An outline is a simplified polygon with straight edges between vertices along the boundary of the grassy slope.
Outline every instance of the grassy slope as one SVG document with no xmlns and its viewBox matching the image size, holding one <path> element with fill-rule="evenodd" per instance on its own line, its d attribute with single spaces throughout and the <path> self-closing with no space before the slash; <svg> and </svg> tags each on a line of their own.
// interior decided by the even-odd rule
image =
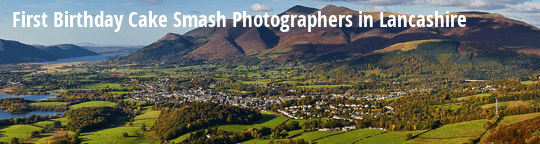
<svg viewBox="0 0 540 144">
<path fill-rule="evenodd" d="M 60 121 L 62 125 L 67 125 L 68 121 L 67 118 L 63 117 L 64 118 L 60 118 L 52 119 L 48 120 L 35 123 L 34 124 L 34 125 L 42 127 L 46 127 L 51 125 L 55 122 L 53 121 Z"/>
<path fill-rule="evenodd" d="M 116 106 L 116 103 L 103 101 L 89 101 L 91 102 L 86 102 L 70 106 L 68 107 L 71 109 L 76 109 L 84 107 L 97 107 L 108 106 L 112 107 Z"/>
<path fill-rule="evenodd" d="M 38 131 L 42 129 L 38 127 L 30 125 L 11 125 L 13 126 L 3 127 L 0 130 L 0 142 L 10 142 L 11 138 L 16 137 L 20 139 L 18 140 L 23 140 L 29 137 L 30 132 L 34 131 Z"/>
<path fill-rule="evenodd" d="M 415 135 L 420 133 L 423 131 L 408 131 L 404 132 L 400 131 L 397 131 L 393 132 L 389 132 L 371 137 L 369 138 L 365 138 L 361 140 L 358 141 L 358 143 L 367 144 L 387 144 L 400 143 L 404 143 L 406 140 L 406 135 L 410 133 L 410 134 Z"/>
<path fill-rule="evenodd" d="M 316 141 L 316 142 L 325 143 L 323 144 L 330 143 L 351 143 L 358 142 L 362 139 L 365 139 L 366 137 L 375 135 L 385 131 L 374 129 L 359 129 L 357 130 L 356 130 L 340 134 L 327 137 L 317 140 Z"/>
<path fill-rule="evenodd" d="M 29 104 L 32 106 L 47 106 L 62 105 L 69 103 L 67 102 L 36 102 L 34 103 Z"/>
<path fill-rule="evenodd" d="M 83 87 L 81 89 L 85 90 L 89 90 L 104 89 L 118 89 L 131 88 L 134 86 L 122 86 L 121 84 L 107 83 L 102 83 L 98 84 L 93 84 L 81 86 Z"/>
<path fill-rule="evenodd" d="M 483 97 L 488 96 L 491 94 L 489 93 L 482 93 L 484 94 L 479 94 L 471 96 L 461 97 L 456 99 L 459 101 L 465 100 L 472 97 Z"/>
<path fill-rule="evenodd" d="M 412 140 L 407 141 L 406 143 L 455 143 L 466 142 L 467 138 L 477 137 L 481 135 L 485 130 L 482 125 L 486 123 L 486 120 L 476 120 L 472 121 L 446 125 L 436 129 L 423 134 L 416 138 Z"/>
<path fill-rule="evenodd" d="M 309 85 L 307 86 L 296 86 L 299 88 L 320 88 L 331 87 L 329 88 L 334 87 L 338 87 L 342 86 L 345 87 L 349 87 L 353 85 Z"/>
<path fill-rule="evenodd" d="M 144 107 L 141 115 L 137 116 L 130 126 L 127 125 L 119 127 L 109 128 L 89 132 L 81 134 L 80 138 L 82 139 L 83 143 L 88 143 L 92 144 L 93 143 L 97 144 L 106 143 L 128 144 L 133 143 L 160 143 L 154 140 L 150 135 L 150 132 L 144 132 L 141 130 L 141 126 L 144 122 L 148 130 L 153 124 L 159 115 L 160 111 L 156 111 L 150 110 L 150 107 Z M 129 137 L 122 137 L 122 133 L 128 133 Z"/>
<path fill-rule="evenodd" d="M 262 112 L 263 117 L 264 118 L 256 122 L 251 125 L 237 125 L 239 124 L 231 125 L 223 125 L 218 127 L 226 131 L 232 132 L 236 132 L 244 130 L 248 128 L 256 128 L 267 127 L 276 126 L 283 122 L 287 121 L 287 119 L 276 115 L 272 113 L 266 112 Z"/>
</svg>

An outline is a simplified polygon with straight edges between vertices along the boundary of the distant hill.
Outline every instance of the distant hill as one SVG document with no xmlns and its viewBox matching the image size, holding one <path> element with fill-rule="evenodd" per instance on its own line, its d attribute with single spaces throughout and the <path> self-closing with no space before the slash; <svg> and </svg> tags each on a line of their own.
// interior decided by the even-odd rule
<svg viewBox="0 0 540 144">
<path fill-rule="evenodd" d="M 61 45 L 43 46 L 39 45 L 35 45 L 35 47 L 40 49 L 52 55 L 54 55 L 61 59 L 66 58 L 71 58 L 78 57 L 89 56 L 100 55 L 94 52 L 78 46 L 77 45 L 67 44 L 63 44 Z"/>
<path fill-rule="evenodd" d="M 70 44 L 54 45 L 50 46 L 34 45 L 29 45 L 21 43 L 16 41 L 0 39 L 0 64 L 18 63 L 31 62 L 40 62 L 53 61 L 59 59 L 70 58 L 74 58 L 78 57 L 100 55 L 94 52 L 78 46 Z"/>
<path fill-rule="evenodd" d="M 358 27 L 358 12 L 347 8 L 328 5 L 321 9 L 312 8 L 301 6 L 295 6 L 280 14 L 304 15 L 314 14 L 318 11 L 325 15 L 353 15 L 353 26 L 344 28 L 321 27 L 313 28 L 311 32 L 307 32 L 307 28 L 294 27 L 288 32 L 281 32 L 278 28 L 232 27 L 232 21 L 227 21 L 227 27 L 223 28 L 205 27 L 192 30 L 183 35 L 177 34 L 167 34 L 164 38 L 173 35 L 177 38 L 164 41 L 163 38 L 128 57 L 126 59 L 133 62 L 164 61 L 175 59 L 189 58 L 198 60 L 215 59 L 225 59 L 235 57 L 242 57 L 250 59 L 255 59 L 260 63 L 270 62 L 275 63 L 281 63 L 292 60 L 322 61 L 341 60 L 354 57 L 371 55 L 375 53 L 388 52 L 401 49 L 398 47 L 390 47 L 396 44 L 422 40 L 434 40 L 441 39 L 453 41 L 457 41 L 460 48 L 465 49 L 483 47 L 496 49 L 483 49 L 483 51 L 494 51 L 502 49 L 512 52 L 531 54 L 540 54 L 538 39 L 540 39 L 540 29 L 523 22 L 507 18 L 499 14 L 494 14 L 479 12 L 459 12 L 467 16 L 467 27 L 447 28 L 430 27 L 426 28 L 411 27 L 393 28 L 379 28 L 380 12 L 363 12 L 364 15 L 372 15 L 374 19 L 374 27 L 368 28 Z M 475 44 L 472 46 L 461 42 L 469 42 Z M 385 17 L 393 13 L 385 13 Z"/>
<path fill-rule="evenodd" d="M 21 43 L 16 41 L 6 40 L 0 39 L 0 64 L 12 63 L 33 62 L 39 62 L 55 60 L 59 58 L 58 56 L 50 54 L 37 48 L 33 46 Z"/>
<path fill-rule="evenodd" d="M 126 58 L 123 60 L 128 61 L 151 60 L 159 60 L 161 59 L 166 60 L 171 58 L 174 59 L 178 57 L 181 57 L 191 52 L 205 42 L 205 40 L 199 40 L 190 36 L 183 36 L 179 34 L 169 33 L 156 42 L 155 42 L 150 45 L 145 47 Z"/>
</svg>

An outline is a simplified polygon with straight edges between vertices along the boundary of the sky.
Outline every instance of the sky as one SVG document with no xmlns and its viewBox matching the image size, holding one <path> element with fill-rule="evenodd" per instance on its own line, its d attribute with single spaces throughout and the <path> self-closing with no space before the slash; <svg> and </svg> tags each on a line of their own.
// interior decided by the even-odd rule
<svg viewBox="0 0 540 144">
<path fill-rule="evenodd" d="M 434 15 L 435 11 L 443 12 L 448 11 L 452 12 L 465 11 L 478 11 L 502 14 L 507 17 L 523 21 L 536 26 L 540 26 L 540 0 L 266 0 L 262 1 L 248 0 L 132 0 L 16 0 L 0 0 L 0 39 L 13 40 L 28 44 L 39 44 L 44 45 L 90 43 L 101 45 L 148 45 L 162 37 L 169 32 L 183 34 L 195 28 L 173 27 L 174 22 L 174 12 L 180 12 L 184 15 L 216 15 L 218 10 L 229 19 L 233 17 L 232 13 L 245 11 L 250 15 L 254 15 L 267 13 L 271 15 L 278 14 L 296 5 L 301 5 L 316 8 L 321 8 L 327 5 L 343 6 L 358 11 L 382 11 L 406 14 L 423 15 Z M 77 28 L 53 27 L 54 12 L 65 12 L 66 10 L 71 14 L 83 13 L 85 11 L 92 15 L 99 14 L 101 10 L 106 15 L 125 15 L 119 32 L 114 32 L 117 26 L 110 28 Z M 136 12 L 140 15 L 148 15 L 149 10 L 158 15 L 166 15 L 168 19 L 168 27 L 138 28 L 129 27 L 128 18 L 131 12 Z M 21 27 L 20 22 L 17 27 L 13 27 L 13 12 L 23 12 L 28 15 L 40 15 L 44 13 L 48 15 L 47 22 L 49 26 L 45 28 Z M 137 17 L 133 21 L 138 22 Z"/>
</svg>

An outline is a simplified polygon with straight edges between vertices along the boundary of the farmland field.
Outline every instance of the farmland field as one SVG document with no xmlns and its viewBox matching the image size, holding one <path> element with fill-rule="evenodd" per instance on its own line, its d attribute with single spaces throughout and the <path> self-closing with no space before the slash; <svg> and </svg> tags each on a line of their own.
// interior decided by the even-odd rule
<svg viewBox="0 0 540 144">
<path fill-rule="evenodd" d="M 6 142 L 6 143 L 10 142 L 11 138 L 16 137 L 20 139 L 18 140 L 23 140 L 28 138 L 31 131 L 38 131 L 42 129 L 38 127 L 30 125 L 11 125 L 13 126 L 2 127 L 0 130 L 1 135 L 0 136 L 0 142 Z"/>
<path fill-rule="evenodd" d="M 68 102 L 36 102 L 34 103 L 29 104 L 32 106 L 46 106 L 61 105 L 68 104 Z"/>
<path fill-rule="evenodd" d="M 142 124 L 146 125 L 147 129 L 151 129 L 150 128 L 156 120 L 159 115 L 160 111 L 155 111 L 148 109 L 151 107 L 143 107 L 142 114 L 135 117 L 131 125 L 126 124 L 126 125 L 118 127 L 108 128 L 103 129 L 89 132 L 85 133 L 82 133 L 80 137 L 83 142 L 82 143 L 98 144 L 103 143 L 123 143 L 127 144 L 132 143 L 160 143 L 151 136 L 149 132 L 143 132 L 141 129 Z M 129 137 L 123 137 L 121 133 L 128 133 Z"/>
<path fill-rule="evenodd" d="M 236 132 L 244 130 L 248 128 L 256 128 L 267 127 L 276 126 L 283 122 L 287 121 L 287 119 L 269 112 L 262 112 L 263 118 L 260 120 L 256 122 L 251 125 L 236 125 L 238 124 L 232 125 L 223 125 L 218 127 L 226 131 L 232 132 Z"/>
<path fill-rule="evenodd" d="M 84 107 L 99 107 L 108 106 L 112 107 L 116 106 L 116 103 L 103 101 L 89 101 L 91 102 L 86 102 L 70 106 L 68 107 L 71 109 L 76 109 Z"/>
</svg>

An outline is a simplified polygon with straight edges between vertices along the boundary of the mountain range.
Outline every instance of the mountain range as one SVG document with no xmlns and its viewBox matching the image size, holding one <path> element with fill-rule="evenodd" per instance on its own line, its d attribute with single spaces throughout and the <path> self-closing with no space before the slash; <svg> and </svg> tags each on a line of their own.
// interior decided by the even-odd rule
<svg viewBox="0 0 540 144">
<path fill-rule="evenodd" d="M 98 55 L 98 54 L 94 52 L 83 48 L 76 45 L 68 44 L 63 44 L 59 45 L 44 46 L 40 45 L 33 45 L 37 48 L 44 51 L 49 54 L 57 56 L 59 59 L 70 58 L 86 56 L 89 56 Z"/>
<path fill-rule="evenodd" d="M 96 53 L 88 50 L 78 46 L 69 44 L 55 45 L 51 46 L 33 45 L 29 45 L 21 43 L 16 41 L 0 39 L 0 64 L 16 63 L 31 62 L 36 62 L 53 61 L 59 59 L 79 57 L 86 56 L 99 55 Z"/>
<path fill-rule="evenodd" d="M 171 33 L 165 35 L 164 37 L 123 59 L 124 61 L 135 62 L 167 61 L 177 59 L 192 59 L 196 60 L 223 59 L 237 57 L 254 60 L 258 63 L 282 63 L 293 60 L 321 61 L 338 60 L 355 57 L 361 57 L 396 51 L 408 51 L 403 48 L 416 49 L 410 45 L 418 46 L 422 43 L 444 40 L 457 44 L 450 50 L 461 56 L 470 52 L 469 61 L 476 56 L 497 57 L 493 55 L 511 53 L 540 54 L 540 29 L 524 22 L 508 18 L 496 13 L 466 12 L 450 13 L 463 15 L 467 17 L 466 27 L 445 28 L 433 27 L 418 27 L 382 28 L 378 25 L 380 16 L 380 12 L 363 12 L 364 15 L 372 15 L 374 19 L 374 27 L 358 27 L 358 11 L 352 10 L 345 7 L 340 7 L 329 5 L 319 9 L 301 6 L 297 5 L 281 13 L 291 15 L 301 15 L 316 14 L 318 10 L 325 15 L 353 15 L 353 27 L 317 27 L 308 32 L 307 28 L 299 27 L 292 28 L 287 32 L 281 32 L 278 27 L 203 27 L 194 29 L 182 35 Z M 385 13 L 384 17 L 398 14 L 392 13 Z M 233 21 L 228 20 L 226 25 L 231 26 Z"/>
</svg>

